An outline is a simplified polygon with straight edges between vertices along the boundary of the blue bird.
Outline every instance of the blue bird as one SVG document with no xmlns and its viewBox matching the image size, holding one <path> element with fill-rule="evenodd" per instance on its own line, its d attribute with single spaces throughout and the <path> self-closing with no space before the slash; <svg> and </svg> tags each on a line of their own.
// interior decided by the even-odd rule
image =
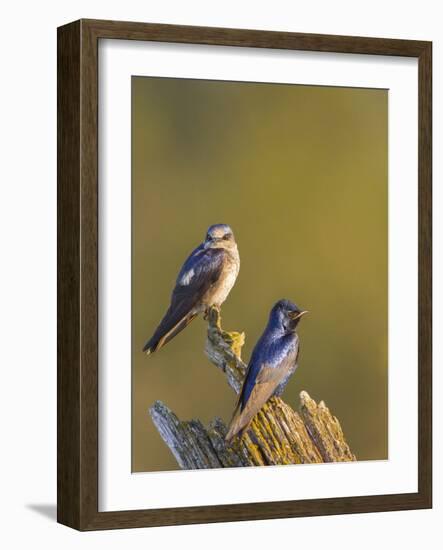
<svg viewBox="0 0 443 550">
<path fill-rule="evenodd" d="M 185 261 L 177 277 L 175 287 L 172 293 L 170 306 L 151 338 L 147 342 L 142 350 L 149 355 L 162 347 L 181 331 L 200 313 L 205 312 L 212 307 L 220 308 L 233 286 L 239 273 L 240 261 L 237 245 L 231 228 L 225 224 L 217 224 L 209 227 L 205 241 L 198 246 Z"/>
<path fill-rule="evenodd" d="M 297 362 L 299 351 L 299 338 L 295 331 L 301 318 L 307 311 L 301 310 L 289 300 L 280 300 L 273 307 L 270 313 L 268 324 L 253 350 L 229 429 L 225 439 L 228 443 L 237 435 L 242 436 L 249 426 L 255 416 L 271 396 L 281 396 L 291 376 L 297 368 Z"/>
</svg>

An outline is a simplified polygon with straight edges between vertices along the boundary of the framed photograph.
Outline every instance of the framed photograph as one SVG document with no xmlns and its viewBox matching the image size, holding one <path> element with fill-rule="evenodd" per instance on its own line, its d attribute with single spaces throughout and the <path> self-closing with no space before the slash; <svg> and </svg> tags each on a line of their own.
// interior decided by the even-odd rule
<svg viewBox="0 0 443 550">
<path fill-rule="evenodd" d="M 427 508 L 432 507 L 431 328 L 431 78 L 431 42 L 89 20 L 80 20 L 58 28 L 58 522 L 80 530 L 91 530 Z"/>
</svg>

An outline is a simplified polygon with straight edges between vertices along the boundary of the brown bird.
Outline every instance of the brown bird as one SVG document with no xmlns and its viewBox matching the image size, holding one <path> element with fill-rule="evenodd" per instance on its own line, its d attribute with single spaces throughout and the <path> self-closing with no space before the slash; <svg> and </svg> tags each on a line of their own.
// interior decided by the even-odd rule
<svg viewBox="0 0 443 550">
<path fill-rule="evenodd" d="M 220 308 L 221 304 L 225 301 L 237 278 L 240 266 L 240 260 L 236 242 L 231 228 L 225 224 L 217 224 L 209 227 L 205 241 L 196 248 L 186 260 L 177 277 L 175 287 L 172 294 L 170 306 L 153 335 L 142 348 L 148 355 L 160 349 L 187 326 L 199 313 L 205 312 L 212 307 Z"/>
</svg>

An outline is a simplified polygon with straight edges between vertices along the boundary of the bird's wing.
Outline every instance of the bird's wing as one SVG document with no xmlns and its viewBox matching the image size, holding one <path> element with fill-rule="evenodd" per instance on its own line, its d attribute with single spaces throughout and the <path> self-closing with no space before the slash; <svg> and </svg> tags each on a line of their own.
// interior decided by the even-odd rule
<svg viewBox="0 0 443 550">
<path fill-rule="evenodd" d="M 198 247 L 185 262 L 177 278 L 176 284 L 172 294 L 170 306 L 151 339 L 144 346 L 143 351 L 152 352 L 164 345 L 187 325 L 195 316 L 194 310 L 210 287 L 217 281 L 222 272 L 225 252 L 223 249 L 211 249 L 204 250 L 203 247 Z"/>
<path fill-rule="evenodd" d="M 171 306 L 179 316 L 189 311 L 198 304 L 209 289 L 219 278 L 223 268 L 226 252 L 222 249 L 215 249 L 211 248 L 206 250 L 202 249 L 197 249 L 183 267 L 178 278 L 172 295 Z"/>
<path fill-rule="evenodd" d="M 272 366 L 268 363 L 262 363 L 256 376 L 253 387 L 248 396 L 246 402 L 243 402 L 244 394 L 248 377 L 253 376 L 254 369 L 249 367 L 238 401 L 226 438 L 228 442 L 236 435 L 245 431 L 254 417 L 273 394 L 280 383 L 286 378 L 293 368 L 297 357 L 297 349 L 295 352 L 291 352 L 282 360 L 278 366 Z"/>
</svg>

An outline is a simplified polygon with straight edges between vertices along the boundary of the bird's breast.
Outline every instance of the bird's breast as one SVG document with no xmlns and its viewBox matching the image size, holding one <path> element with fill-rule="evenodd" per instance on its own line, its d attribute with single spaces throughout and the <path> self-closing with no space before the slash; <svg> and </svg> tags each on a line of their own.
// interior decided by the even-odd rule
<svg viewBox="0 0 443 550">
<path fill-rule="evenodd" d="M 226 258 L 220 277 L 207 292 L 203 300 L 206 306 L 216 306 L 220 307 L 221 305 L 226 299 L 234 285 L 239 272 L 239 258 L 231 255 Z"/>
</svg>

